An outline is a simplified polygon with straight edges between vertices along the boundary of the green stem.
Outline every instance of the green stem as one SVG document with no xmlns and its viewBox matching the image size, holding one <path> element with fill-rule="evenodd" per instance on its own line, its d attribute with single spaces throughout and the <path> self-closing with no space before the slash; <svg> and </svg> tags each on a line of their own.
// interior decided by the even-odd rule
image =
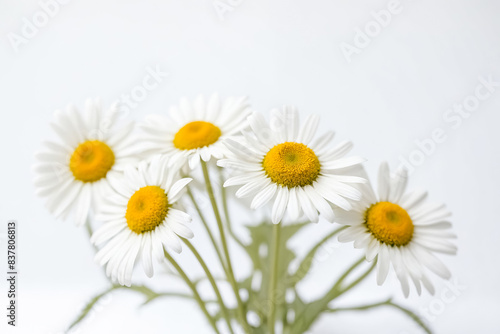
<svg viewBox="0 0 500 334">
<path fill-rule="evenodd" d="M 227 325 L 231 333 L 234 333 L 232 328 L 228 311 L 225 305 L 215 280 L 204 260 L 196 249 L 188 239 L 181 238 L 197 259 L 205 272 L 206 275 L 212 286 L 217 298 L 219 303 Z"/>
<path fill-rule="evenodd" d="M 191 190 L 188 186 L 187 188 L 187 192 L 200 218 L 214 247 L 221 264 L 223 271 L 227 273 L 226 265 L 218 244 L 215 239 L 213 234 L 198 204 L 197 203 Z"/>
<path fill-rule="evenodd" d="M 362 275 L 356 280 L 354 281 L 346 287 L 342 289 L 341 290 L 339 285 L 337 288 L 338 291 L 334 295 L 332 299 L 332 300 L 347 292 L 356 286 L 366 278 L 373 270 L 376 266 L 376 260 L 375 260 L 366 272 Z M 363 260 L 364 262 L 364 257 Z"/>
<path fill-rule="evenodd" d="M 145 304 L 146 304 L 157 298 L 164 297 L 170 297 L 186 299 L 194 300 L 193 296 L 189 294 L 174 292 L 156 292 L 146 286 L 142 285 L 136 286 L 138 285 L 133 285 L 129 287 L 123 286 L 116 286 L 117 289 L 130 290 L 143 294 L 146 298 Z M 209 303 L 211 301 L 206 301 L 205 304 Z"/>
<path fill-rule="evenodd" d="M 97 302 L 103 297 L 114 290 L 118 288 L 117 286 L 111 286 L 111 287 L 91 299 L 91 300 L 85 307 L 82 311 L 78 318 L 73 321 L 68 328 L 67 331 L 71 331 L 70 330 L 84 319 L 92 309 Z"/>
<path fill-rule="evenodd" d="M 166 258 L 172 265 L 181 276 L 185 282 L 191 290 L 194 298 L 197 302 L 200 308 L 204 314 L 207 318 L 212 327 L 217 334 L 221 334 L 218 329 L 213 318 L 209 313 L 206 308 L 205 304 L 198 292 L 196 286 L 192 282 L 184 271 L 176 261 L 171 256 L 165 249 L 164 254 Z"/>
<path fill-rule="evenodd" d="M 234 274 L 227 245 L 227 243 L 223 225 L 219 210 L 216 201 L 215 196 L 210 179 L 208 168 L 206 162 L 202 160 L 201 164 L 208 194 L 213 208 L 214 213 L 218 226 L 220 234 L 221 241 L 223 248 L 225 254 L 228 277 L 236 298 L 238 306 L 238 311 L 242 326 L 243 326 L 246 333 L 250 333 L 250 327 L 248 324 L 245 314 L 245 309 L 239 293 L 238 288 Z"/>
<path fill-rule="evenodd" d="M 351 311 L 360 311 L 367 310 L 373 308 L 375 308 L 381 306 L 388 305 L 391 303 L 391 299 L 389 299 L 382 302 L 358 306 L 354 307 L 350 307 L 338 308 L 328 309 L 327 312 L 334 313 L 334 312 Z"/>
<path fill-rule="evenodd" d="M 347 226 L 336 229 L 327 235 L 314 246 L 307 254 L 303 259 L 295 273 L 291 277 L 292 283 L 294 286 L 305 277 L 311 266 L 315 255 L 319 248 L 326 242 L 338 233 L 343 230 L 347 228 Z"/>
<path fill-rule="evenodd" d="M 275 332 L 275 326 L 276 304 L 277 302 L 275 296 L 276 288 L 277 284 L 278 270 L 279 263 L 278 265 L 280 243 L 281 223 L 273 225 L 273 236 L 272 249 L 273 247 L 272 256 L 272 260 L 270 268 L 270 279 L 268 297 L 270 302 L 269 305 L 268 319 L 269 333 L 274 334 Z"/>
<path fill-rule="evenodd" d="M 429 327 L 427 327 L 423 321 L 413 312 L 408 309 L 393 302 L 391 298 L 387 300 L 382 302 L 370 304 L 354 307 L 339 308 L 329 309 L 326 311 L 331 313 L 343 311 L 362 311 L 382 306 L 388 306 L 393 307 L 401 311 L 408 316 L 413 320 L 428 334 L 433 334 Z"/>
<path fill-rule="evenodd" d="M 297 317 L 295 322 L 296 324 L 297 330 L 301 329 L 300 333 L 304 332 L 311 326 L 321 313 L 328 309 L 328 304 L 333 300 L 345 293 L 354 287 L 367 277 L 375 267 L 376 261 L 373 262 L 369 269 L 364 272 L 361 276 L 346 287 L 342 289 L 342 284 L 350 273 L 366 260 L 364 256 L 349 267 L 333 286 L 325 295 L 324 297 L 311 303 L 308 309 L 309 314 L 315 314 L 315 316 L 303 321 L 304 311 Z M 300 332 L 296 331 L 294 332 L 298 333 Z"/>
<path fill-rule="evenodd" d="M 430 328 L 414 313 L 412 311 L 392 302 L 391 301 L 388 305 L 396 308 L 397 309 L 401 311 L 411 318 L 428 334 L 432 334 L 432 332 Z"/>
<path fill-rule="evenodd" d="M 358 260 L 345 271 L 342 276 L 341 276 L 330 290 L 330 292 L 335 292 L 339 290 L 339 288 L 350 273 L 354 270 L 361 264 L 365 261 L 365 256 L 363 256 Z"/>
<path fill-rule="evenodd" d="M 227 191 L 225 187 L 224 186 L 224 180 L 221 167 L 219 169 L 220 179 L 221 189 L 222 201 L 224 214 L 225 216 L 226 226 L 231 237 L 243 248 L 245 248 L 245 245 L 241 240 L 234 232 L 232 228 L 232 225 L 229 212 L 227 197 Z"/>
</svg>

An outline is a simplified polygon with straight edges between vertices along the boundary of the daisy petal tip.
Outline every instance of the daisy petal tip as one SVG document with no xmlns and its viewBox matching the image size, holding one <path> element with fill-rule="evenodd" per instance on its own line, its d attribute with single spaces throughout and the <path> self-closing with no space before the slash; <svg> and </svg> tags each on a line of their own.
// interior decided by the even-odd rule
<svg viewBox="0 0 500 334">
<path fill-rule="evenodd" d="M 310 223 L 318 224 L 319 222 L 319 216 L 316 217 L 310 220 L 312 222 Z"/>
<path fill-rule="evenodd" d="M 176 247 L 178 246 L 169 245 L 171 246 L 169 248 L 176 253 L 179 254 L 182 252 L 182 247 L 180 246 Z"/>
</svg>

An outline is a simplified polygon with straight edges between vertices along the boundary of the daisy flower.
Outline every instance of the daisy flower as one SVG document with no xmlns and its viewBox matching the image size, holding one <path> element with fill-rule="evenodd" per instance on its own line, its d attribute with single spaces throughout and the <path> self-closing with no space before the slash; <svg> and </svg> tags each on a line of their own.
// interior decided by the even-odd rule
<svg viewBox="0 0 500 334">
<path fill-rule="evenodd" d="M 119 112 L 117 103 L 104 113 L 99 101 L 87 100 L 84 114 L 80 113 L 75 107 L 71 106 L 65 111 L 55 111 L 55 121 L 50 125 L 60 138 L 59 142 L 45 142 L 46 149 L 34 155 L 38 161 L 33 168 L 36 175 L 34 181 L 37 194 L 47 198 L 47 206 L 50 212 L 56 216 L 65 219 L 70 212 L 74 211 L 74 220 L 78 226 L 86 222 L 89 212 L 95 210 L 103 194 L 109 187 L 108 177 L 122 172 L 126 165 L 136 160 L 131 148 L 134 139 L 129 135 L 134 126 L 131 122 L 120 127 L 116 126 Z"/>
<path fill-rule="evenodd" d="M 106 265 L 106 273 L 113 281 L 130 287 L 133 268 L 136 260 L 140 256 L 143 268 L 148 277 L 152 277 L 154 272 L 152 261 L 153 256 L 159 261 L 164 258 L 163 247 L 167 247 L 178 253 L 182 250 L 179 237 L 186 238 L 193 238 L 193 233 L 186 225 L 191 222 L 191 217 L 179 209 L 177 202 L 181 196 L 185 187 L 192 179 L 188 178 L 177 179 L 178 169 L 170 170 L 167 166 L 166 160 L 156 156 L 149 163 L 141 162 L 137 168 L 130 168 L 126 169 L 123 176 L 110 179 L 114 189 L 115 193 L 107 197 L 101 212 L 97 215 L 97 219 L 106 223 L 92 235 L 91 242 L 97 245 L 106 244 L 96 255 L 96 262 L 100 265 Z"/>
<path fill-rule="evenodd" d="M 244 133 L 243 143 L 228 139 L 227 145 L 232 154 L 229 158 L 217 161 L 219 166 L 236 169 L 237 174 L 226 181 L 224 186 L 242 186 L 236 193 L 237 198 L 254 195 L 251 205 L 252 210 L 258 208 L 275 198 L 272 210 L 272 223 L 279 223 L 287 210 L 291 219 L 296 220 L 303 212 L 313 223 L 318 221 L 318 212 L 329 221 L 333 221 L 334 215 L 330 203 L 348 210 L 352 207 L 348 199 L 358 200 L 362 194 L 349 183 L 365 182 L 362 178 L 349 174 L 350 168 L 364 162 L 360 157 L 344 157 L 353 146 L 349 141 L 344 141 L 332 148 L 328 146 L 335 134 L 331 131 L 314 140 L 320 119 L 315 115 L 309 117 L 299 130 L 299 117 L 295 108 L 285 106 L 282 110 L 274 109 L 269 126 L 261 114 L 255 113 L 248 118 L 252 130 Z"/>
<path fill-rule="evenodd" d="M 250 112 L 249 105 L 246 97 L 230 98 L 221 101 L 218 95 L 214 94 L 207 102 L 201 94 L 191 103 L 185 98 L 181 99 L 179 106 L 170 107 L 170 117 L 159 115 L 150 115 L 141 126 L 145 133 L 143 143 L 143 150 L 145 154 L 160 154 L 168 156 L 171 164 L 184 163 L 188 162 L 190 168 L 194 169 L 200 163 L 200 158 L 207 162 L 213 157 L 217 159 L 223 158 L 225 149 L 224 140 L 237 134 L 247 126 L 246 119 Z"/>
<path fill-rule="evenodd" d="M 349 242 L 354 241 L 354 248 L 364 248 L 368 262 L 377 258 L 377 285 L 382 285 L 386 279 L 391 264 L 401 284 L 404 295 L 408 298 L 409 292 L 409 279 L 413 282 L 420 296 L 423 285 L 432 295 L 435 290 L 427 275 L 427 269 L 445 279 L 449 279 L 451 274 L 444 264 L 433 253 L 456 254 L 457 248 L 450 240 L 457 237 L 449 231 L 452 224 L 446 220 L 451 215 L 444 205 L 434 205 L 425 203 L 427 192 L 414 192 L 405 194 L 408 176 L 406 169 L 400 168 L 395 175 L 391 176 L 387 163 L 383 163 L 380 168 L 378 179 L 378 197 L 369 184 L 363 185 L 363 197 L 349 212 L 336 212 L 336 222 L 350 226 L 338 236 L 340 242 Z"/>
</svg>

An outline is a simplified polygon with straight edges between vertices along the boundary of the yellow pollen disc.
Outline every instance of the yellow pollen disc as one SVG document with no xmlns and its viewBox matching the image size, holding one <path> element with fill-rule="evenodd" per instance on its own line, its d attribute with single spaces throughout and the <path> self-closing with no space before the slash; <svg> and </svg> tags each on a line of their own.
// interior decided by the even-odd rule
<svg viewBox="0 0 500 334">
<path fill-rule="evenodd" d="M 115 162 L 115 155 L 109 146 L 103 142 L 96 140 L 91 141 L 89 140 L 82 143 L 76 148 L 71 157 L 69 166 L 71 171 L 76 179 L 85 182 L 94 182 L 106 176 L 107 172 L 111 169 Z"/>
<path fill-rule="evenodd" d="M 173 141 L 175 147 L 182 150 L 188 150 L 205 147 L 210 145 L 214 143 L 218 140 L 221 135 L 221 131 L 218 127 L 211 123 L 203 121 L 195 121 L 187 124 L 180 129 L 176 134 Z"/>
<path fill-rule="evenodd" d="M 127 205 L 126 218 L 128 226 L 135 233 L 140 234 L 145 232 L 152 231 L 163 222 L 167 215 L 169 207 L 168 199 L 167 196 L 162 188 L 158 186 L 146 186 L 136 191 L 129 200 Z"/>
<path fill-rule="evenodd" d="M 390 202 L 378 202 L 370 207 L 365 214 L 365 221 L 368 228 L 372 235 L 381 242 L 393 246 L 405 246 L 411 241 L 414 230 L 414 226 L 410 217 L 406 211 L 398 205 Z"/>
<path fill-rule="evenodd" d="M 300 143 L 290 142 L 286 142 L 274 146 L 265 156 L 262 163 L 264 169 L 268 177 L 275 183 L 291 188 L 301 186 L 311 185 L 317 178 L 320 173 L 321 165 L 314 151 L 305 145 Z"/>
</svg>

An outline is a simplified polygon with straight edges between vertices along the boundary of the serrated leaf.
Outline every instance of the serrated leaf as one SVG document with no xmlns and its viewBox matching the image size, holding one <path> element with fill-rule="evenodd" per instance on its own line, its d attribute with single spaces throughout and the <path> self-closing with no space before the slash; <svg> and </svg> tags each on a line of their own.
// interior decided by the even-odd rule
<svg viewBox="0 0 500 334">
<path fill-rule="evenodd" d="M 85 306 L 81 313 L 71 324 L 68 328 L 68 332 L 71 329 L 83 320 L 88 314 L 96 304 L 99 300 L 118 287 L 114 286 L 110 288 L 92 298 L 89 303 Z"/>
<path fill-rule="evenodd" d="M 285 296 L 288 289 L 292 286 L 288 271 L 291 262 L 296 258 L 296 254 L 287 247 L 288 241 L 301 229 L 308 224 L 304 223 L 282 226 L 279 248 L 279 260 L 277 273 L 278 281 L 276 289 L 276 293 L 273 297 L 268 295 L 271 260 L 270 256 L 273 248 L 273 225 L 270 223 L 263 223 L 256 226 L 249 226 L 248 229 L 250 233 L 252 242 L 244 248 L 253 262 L 254 272 L 259 270 L 262 275 L 261 284 L 257 292 L 251 289 L 253 276 L 245 280 L 243 286 L 249 290 L 249 298 L 247 304 L 248 310 L 254 311 L 260 318 L 262 322 L 262 328 L 266 327 L 268 309 L 271 303 L 276 303 L 276 316 L 279 318 L 285 316 Z M 263 247 L 267 252 L 260 251 Z"/>
</svg>

